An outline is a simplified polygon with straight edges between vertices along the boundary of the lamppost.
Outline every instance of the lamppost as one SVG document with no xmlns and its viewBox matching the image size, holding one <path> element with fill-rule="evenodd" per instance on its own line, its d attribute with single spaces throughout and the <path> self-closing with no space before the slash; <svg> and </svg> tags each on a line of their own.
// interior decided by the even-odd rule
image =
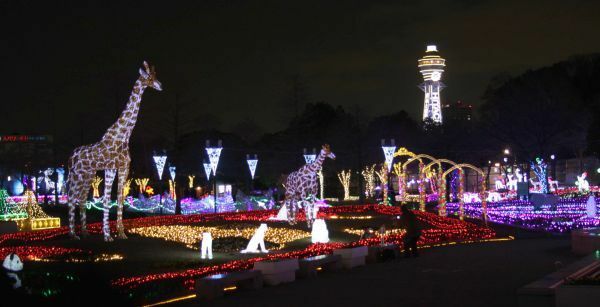
<svg viewBox="0 0 600 307">
<path fill-rule="evenodd" d="M 246 157 L 250 172 L 251 176 L 251 191 L 255 190 L 254 189 L 254 181 L 255 173 L 258 161 L 257 155 L 255 153 L 252 159 L 248 153 L 246 156 Z"/>
<path fill-rule="evenodd" d="M 162 198 L 162 174 L 163 174 L 167 158 L 167 156 L 164 149 L 162 154 L 158 154 L 154 153 L 153 158 L 158 175 L 159 181 L 159 201 L 160 211 L 161 215 L 163 213 Z"/>
<path fill-rule="evenodd" d="M 557 180 L 556 175 L 556 157 L 553 153 L 550 157 L 551 158 L 552 168 L 552 180 Z"/>
<path fill-rule="evenodd" d="M 176 167 L 174 166 L 169 166 L 169 168 L 168 168 L 171 180 L 170 189 L 170 193 L 174 200 L 176 200 L 177 199 L 176 194 L 176 186 L 175 182 L 176 174 Z"/>
<path fill-rule="evenodd" d="M 218 140 L 218 145 L 215 147 L 210 147 L 210 141 L 206 139 L 206 147 L 205 149 L 209 158 L 210 166 L 213 174 L 214 186 L 213 184 L 214 204 L 214 212 L 217 213 L 217 188 L 216 173 L 222 149 L 223 149 L 221 140 Z"/>
<path fill-rule="evenodd" d="M 381 144 L 385 159 L 385 163 L 387 168 L 387 175 L 386 173 L 387 180 L 384 191 L 384 203 L 388 204 L 389 206 L 388 195 L 388 190 L 389 192 L 391 182 L 389 174 L 391 171 L 394 155 L 396 149 L 395 140 L 396 139 L 391 139 L 390 142 L 391 146 L 386 146 L 385 143 L 385 139 L 381 139 Z"/>
</svg>

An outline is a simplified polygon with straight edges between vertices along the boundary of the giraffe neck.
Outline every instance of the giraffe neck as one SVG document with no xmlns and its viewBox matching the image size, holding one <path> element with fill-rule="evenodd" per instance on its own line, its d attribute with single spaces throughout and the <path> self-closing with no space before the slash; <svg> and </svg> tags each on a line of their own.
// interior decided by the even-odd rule
<svg viewBox="0 0 600 307">
<path fill-rule="evenodd" d="M 117 120 L 107 131 L 103 136 L 102 141 L 112 141 L 128 143 L 133 129 L 136 123 L 142 96 L 146 88 L 147 87 L 141 84 L 141 76 L 135 83 L 134 87 L 131 93 L 126 107 Z"/>
<path fill-rule="evenodd" d="M 325 156 L 322 151 L 315 160 L 314 162 L 306 166 L 308 171 L 312 172 L 316 172 L 320 170 L 325 159 Z"/>
</svg>

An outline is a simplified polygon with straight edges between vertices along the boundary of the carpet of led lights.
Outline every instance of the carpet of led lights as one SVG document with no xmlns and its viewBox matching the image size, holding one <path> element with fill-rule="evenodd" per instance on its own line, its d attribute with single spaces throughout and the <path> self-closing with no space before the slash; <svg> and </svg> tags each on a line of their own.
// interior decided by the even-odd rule
<svg viewBox="0 0 600 307">
<path fill-rule="evenodd" d="M 395 221 L 400 214 L 399 208 L 377 205 L 324 207 L 319 214 L 320 218 L 326 219 L 332 241 L 326 244 L 310 244 L 310 233 L 304 223 L 291 227 L 286 223 L 268 220 L 277 214 L 277 210 L 269 210 L 208 214 L 155 216 L 123 220 L 130 240 L 105 243 L 98 239 L 96 244 L 103 252 L 87 248 L 74 248 L 72 242 L 66 239 L 68 227 L 0 235 L 0 256 L 13 252 L 22 255 L 25 266 L 34 261 L 39 266 L 51 266 L 61 268 L 62 263 L 73 265 L 82 262 L 95 266 L 99 262 L 104 263 L 97 268 L 104 274 L 112 274 L 104 282 L 129 299 L 131 303 L 144 303 L 191 292 L 195 279 L 203 276 L 251 268 L 254 262 L 270 259 L 300 258 L 332 253 L 334 249 L 364 245 L 381 244 L 381 237 L 360 240 L 360 231 L 366 225 L 378 227 L 382 223 L 387 224 L 387 230 L 383 238 L 384 242 L 402 245 L 403 230 L 397 227 Z M 461 242 L 467 243 L 496 240 L 496 234 L 492 229 L 456 219 L 440 217 L 429 212 L 415 212 L 423 228 L 421 246 L 436 246 Z M 221 239 L 238 238 L 249 239 L 259 223 L 267 223 L 269 228 L 264 240 L 277 247 L 267 254 L 254 255 L 242 254 L 230 249 L 215 249 L 215 261 L 200 261 L 197 249 L 200 241 L 200 234 L 204 231 L 211 231 L 216 243 Z M 110 244 L 126 245 L 135 240 L 139 245 L 150 240 L 161 247 L 154 254 L 166 254 L 169 249 L 176 249 L 178 253 L 194 254 L 194 259 L 183 266 L 168 266 L 158 269 L 154 263 L 127 262 L 130 255 L 110 252 Z M 125 277 L 118 269 L 110 269 L 112 265 L 139 266 Z M 88 224 L 88 231 L 99 239 L 101 234 L 101 223 Z M 82 246 L 91 239 L 82 239 Z M 115 223 L 111 222 L 110 227 L 115 231 Z M 303 221 L 303 213 L 298 218 Z"/>
<path fill-rule="evenodd" d="M 491 203 L 487 203 L 488 220 L 495 223 L 506 224 L 530 229 L 561 233 L 570 231 L 572 229 L 577 229 L 600 226 L 600 215 L 593 217 L 588 217 L 586 213 L 586 207 L 587 197 L 576 197 L 572 198 L 561 198 L 559 202 L 555 205 L 543 205 L 537 209 L 528 201 L 518 200 L 511 200 Z M 479 219 L 482 217 L 482 208 L 480 203 L 470 203 L 464 205 L 464 211 L 466 216 Z M 458 203 L 449 203 L 445 206 L 449 214 L 457 214 L 458 210 Z"/>
<path fill-rule="evenodd" d="M 200 245 L 202 232 L 210 232 L 214 241 L 212 250 L 218 252 L 225 251 L 229 252 L 233 249 L 223 247 L 219 242 L 220 238 L 240 237 L 249 240 L 256 230 L 256 225 L 250 224 L 233 223 L 214 227 L 207 227 L 184 225 L 154 226 L 134 228 L 128 230 L 129 233 L 136 234 L 147 237 L 159 238 L 184 244 L 186 247 L 197 250 Z M 265 234 L 265 243 L 269 242 L 276 244 L 274 248 L 270 248 L 270 250 L 278 250 L 284 248 L 287 243 L 312 236 L 310 232 L 296 229 L 292 229 L 281 227 L 270 227 Z"/>
</svg>

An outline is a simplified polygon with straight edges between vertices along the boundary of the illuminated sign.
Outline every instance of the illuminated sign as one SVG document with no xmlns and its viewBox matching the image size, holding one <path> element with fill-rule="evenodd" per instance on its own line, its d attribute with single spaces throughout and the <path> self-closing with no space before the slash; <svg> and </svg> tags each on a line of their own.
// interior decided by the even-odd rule
<svg viewBox="0 0 600 307">
<path fill-rule="evenodd" d="M 45 142 L 53 140 L 50 136 L 46 135 L 0 135 L 0 142 Z"/>
</svg>

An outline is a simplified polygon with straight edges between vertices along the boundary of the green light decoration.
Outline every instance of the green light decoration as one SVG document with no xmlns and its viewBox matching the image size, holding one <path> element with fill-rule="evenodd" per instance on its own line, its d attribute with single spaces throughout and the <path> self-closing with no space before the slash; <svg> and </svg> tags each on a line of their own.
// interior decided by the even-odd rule
<svg viewBox="0 0 600 307">
<path fill-rule="evenodd" d="M 20 206 L 13 202 L 8 200 L 8 192 L 4 189 L 0 189 L 0 220 L 4 221 L 9 220 L 19 219 L 26 218 L 27 214 L 24 209 Z"/>
</svg>

